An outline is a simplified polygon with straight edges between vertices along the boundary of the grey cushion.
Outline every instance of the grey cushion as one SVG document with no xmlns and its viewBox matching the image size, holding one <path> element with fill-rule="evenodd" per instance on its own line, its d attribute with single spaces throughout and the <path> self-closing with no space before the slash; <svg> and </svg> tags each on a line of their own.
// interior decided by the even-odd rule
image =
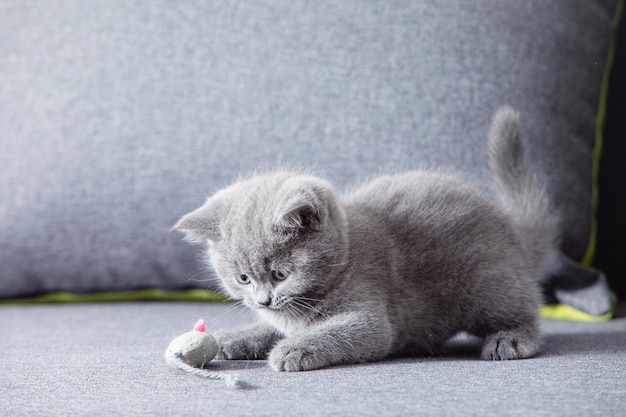
<svg viewBox="0 0 626 417">
<path fill-rule="evenodd" d="M 0 9 L 0 297 L 13 297 L 56 290 L 80 291 L 119 290 L 147 287 L 173 288 L 213 286 L 199 277 L 198 249 L 187 246 L 169 229 L 180 215 L 202 204 L 205 196 L 235 179 L 238 173 L 278 165 L 306 165 L 343 187 L 378 173 L 420 167 L 451 169 L 489 189 L 484 143 L 489 120 L 497 107 L 507 103 L 520 111 L 533 162 L 547 183 L 554 203 L 561 213 L 564 251 L 579 260 L 588 247 L 591 224 L 591 192 L 595 123 L 616 0 L 507 1 L 319 1 L 201 2 L 49 1 L 38 4 L 9 0 Z"/>
</svg>

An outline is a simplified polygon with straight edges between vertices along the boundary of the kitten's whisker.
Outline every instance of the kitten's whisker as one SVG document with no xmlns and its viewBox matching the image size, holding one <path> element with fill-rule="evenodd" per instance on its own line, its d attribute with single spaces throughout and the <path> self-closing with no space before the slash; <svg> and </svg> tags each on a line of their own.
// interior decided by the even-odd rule
<svg viewBox="0 0 626 417">
<path fill-rule="evenodd" d="M 303 325 L 305 324 L 305 320 L 303 319 L 302 314 L 295 306 L 291 306 L 290 312 L 291 311 L 293 315 L 293 316 L 299 323 Z"/>
<path fill-rule="evenodd" d="M 242 310 L 246 311 L 248 309 L 243 305 L 242 301 L 236 301 L 227 306 L 222 312 L 215 316 L 210 318 L 208 322 L 209 325 L 213 325 L 214 324 L 221 318 L 228 313 L 238 308 L 242 309 Z"/>
<path fill-rule="evenodd" d="M 308 310 L 313 312 L 323 317 L 324 316 L 322 312 L 304 301 L 298 299 L 294 299 L 292 302 L 298 306 L 305 308 Z M 310 321 L 310 317 L 307 316 Z"/>
<path fill-rule="evenodd" d="M 298 320 L 301 324 L 306 325 L 306 323 L 312 321 L 308 314 L 299 307 L 301 304 L 297 299 L 297 297 L 293 297 L 285 306 L 285 310 L 292 314 L 290 315 Z"/>
<path fill-rule="evenodd" d="M 242 309 L 242 310 L 246 308 L 241 301 L 234 301 L 236 302 L 228 303 L 224 303 L 228 305 L 227 306 L 221 313 L 211 319 L 212 321 L 220 318 L 224 315 L 236 309 Z"/>
<path fill-rule="evenodd" d="M 214 280 L 212 279 L 214 278 L 197 279 L 198 276 L 204 275 L 204 273 L 205 272 L 201 271 L 197 273 L 188 278 L 182 282 L 184 284 L 190 282 L 206 282 Z"/>
<path fill-rule="evenodd" d="M 306 308 L 306 309 L 314 312 L 319 313 L 319 310 L 316 309 L 304 301 L 298 300 L 299 299 L 294 299 L 293 302 L 295 304 L 302 307 Z"/>
<path fill-rule="evenodd" d="M 320 302 L 322 301 L 321 299 L 309 298 L 310 297 L 296 296 L 298 297 L 294 297 L 294 299 L 310 301 Z"/>
<path fill-rule="evenodd" d="M 321 311 L 314 307 L 310 304 L 305 301 L 305 300 L 309 300 L 318 301 L 320 300 L 315 300 L 311 298 L 309 299 L 308 299 L 304 297 L 298 297 L 293 299 L 293 302 L 301 306 L 318 314 L 323 317 L 324 315 Z"/>
<path fill-rule="evenodd" d="M 286 311 L 289 315 L 291 317 L 295 320 L 304 325 L 305 323 L 302 318 L 297 314 L 295 313 L 301 313 L 295 306 L 291 304 L 287 304 L 285 307 L 284 311 Z"/>
</svg>

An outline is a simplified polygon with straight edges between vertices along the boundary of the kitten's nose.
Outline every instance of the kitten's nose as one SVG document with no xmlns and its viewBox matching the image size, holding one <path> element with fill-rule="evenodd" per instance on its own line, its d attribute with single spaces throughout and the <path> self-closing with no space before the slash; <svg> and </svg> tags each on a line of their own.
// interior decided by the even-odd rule
<svg viewBox="0 0 626 417">
<path fill-rule="evenodd" d="M 269 306 L 271 303 L 271 298 L 267 295 L 264 296 L 256 298 L 257 303 L 263 306 Z"/>
<path fill-rule="evenodd" d="M 254 296 L 256 301 L 259 305 L 267 307 L 271 304 L 272 300 L 272 290 L 271 286 L 267 283 L 258 283 L 254 289 Z"/>
</svg>

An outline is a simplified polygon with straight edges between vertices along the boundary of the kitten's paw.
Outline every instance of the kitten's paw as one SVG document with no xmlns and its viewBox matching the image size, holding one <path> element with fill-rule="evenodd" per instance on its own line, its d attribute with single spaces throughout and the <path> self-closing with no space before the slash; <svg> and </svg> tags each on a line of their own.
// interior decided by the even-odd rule
<svg viewBox="0 0 626 417">
<path fill-rule="evenodd" d="M 329 365 L 318 359 L 313 351 L 305 346 L 291 343 L 288 341 L 282 341 L 273 348 L 269 355 L 269 363 L 272 368 L 277 371 L 285 371 L 289 372 L 310 370 L 323 367 Z"/>
<path fill-rule="evenodd" d="M 533 332 L 502 331 L 487 337 L 484 343 L 481 354 L 481 359 L 486 360 L 507 360 L 528 358 L 533 356 L 539 351 L 539 337 Z"/>
<path fill-rule="evenodd" d="M 247 338 L 237 337 L 236 335 L 230 336 L 216 336 L 219 348 L 216 358 L 218 359 L 237 360 L 259 360 L 267 358 L 269 347 L 265 344 L 251 338 Z"/>
</svg>

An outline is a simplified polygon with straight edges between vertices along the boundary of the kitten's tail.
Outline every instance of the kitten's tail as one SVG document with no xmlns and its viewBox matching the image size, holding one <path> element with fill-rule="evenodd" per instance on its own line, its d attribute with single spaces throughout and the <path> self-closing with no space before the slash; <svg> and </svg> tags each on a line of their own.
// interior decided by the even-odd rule
<svg viewBox="0 0 626 417">
<path fill-rule="evenodd" d="M 541 266 L 548 257 L 556 246 L 557 239 L 555 223 L 543 185 L 539 182 L 526 161 L 518 114 L 512 109 L 504 106 L 495 113 L 489 133 L 488 149 L 489 153 L 489 163 L 506 210 L 508 211 L 522 239 L 522 243 L 532 265 Z"/>
</svg>

